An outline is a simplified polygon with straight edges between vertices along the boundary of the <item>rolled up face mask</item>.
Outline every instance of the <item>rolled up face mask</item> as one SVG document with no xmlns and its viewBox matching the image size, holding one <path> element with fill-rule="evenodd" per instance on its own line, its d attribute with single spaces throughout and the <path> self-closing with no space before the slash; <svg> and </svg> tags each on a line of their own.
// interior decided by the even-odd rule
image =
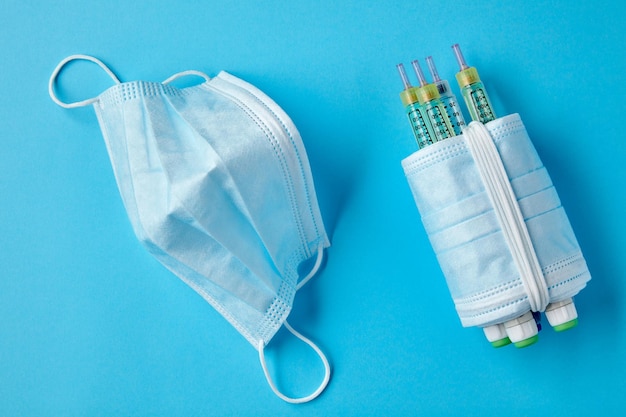
<svg viewBox="0 0 626 417">
<path fill-rule="evenodd" d="M 545 312 L 549 322 L 558 332 L 576 324 L 577 314 L 571 299 L 583 289 L 591 277 L 581 250 L 553 184 L 530 139 L 519 115 L 514 114 L 486 123 L 472 122 L 461 135 L 443 140 L 418 151 L 401 162 L 425 228 L 446 280 L 462 325 L 482 327 L 489 341 L 498 348 L 507 337 L 519 347 L 524 347 L 535 341 L 537 329 L 531 313 Z"/>
<path fill-rule="evenodd" d="M 91 56 L 73 55 L 60 62 L 50 78 L 49 93 L 56 103 L 67 108 L 93 105 L 107 146 L 118 187 L 135 234 L 151 254 L 205 299 L 241 333 L 258 351 L 264 372 L 272 389 L 283 400 L 296 403 L 312 400 L 322 392 L 330 379 L 330 368 L 326 357 L 312 342 L 294 330 L 286 321 L 293 304 L 295 293 L 320 267 L 324 249 L 330 246 L 320 213 L 308 160 L 300 135 L 291 120 L 277 104 L 255 87 L 225 72 L 220 72 L 213 80 L 201 72 L 187 71 L 174 75 L 162 83 L 141 81 L 122 82 L 99 60 Z M 326 368 L 322 384 L 312 394 L 301 398 L 290 398 L 281 393 L 272 381 L 265 362 L 264 348 L 283 325 L 317 352 Z M 75 59 L 96 62 L 116 83 L 97 97 L 75 103 L 65 103 L 58 99 L 55 90 L 56 79 L 64 66 Z M 169 84 L 176 79 L 188 75 L 203 77 L 204 83 L 180 89 Z M 299 275 L 299 267 L 313 257 L 317 262 L 305 277 Z"/>
</svg>

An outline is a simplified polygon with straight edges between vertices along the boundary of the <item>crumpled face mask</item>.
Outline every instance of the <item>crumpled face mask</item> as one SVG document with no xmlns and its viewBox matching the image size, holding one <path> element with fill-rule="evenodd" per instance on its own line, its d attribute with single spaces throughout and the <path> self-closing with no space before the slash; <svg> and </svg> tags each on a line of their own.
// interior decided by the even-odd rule
<svg viewBox="0 0 626 417">
<path fill-rule="evenodd" d="M 277 104 L 255 87 L 225 72 L 212 79 L 200 72 L 188 71 L 174 75 L 162 83 L 141 81 L 122 82 L 97 58 L 75 54 L 61 61 L 50 78 L 49 91 L 53 100 L 63 107 L 69 108 L 93 105 L 107 146 L 118 187 L 135 234 L 150 253 L 212 305 L 258 350 L 262 366 L 271 388 L 283 400 L 296 403 L 308 401 L 320 394 L 329 381 L 330 371 L 327 359 L 316 346 L 286 323 L 296 292 L 320 267 L 324 249 L 330 245 L 320 213 L 308 160 L 300 135 L 291 120 Z M 283 325 L 318 352 L 325 368 L 325 376 L 317 390 L 307 397 L 290 398 L 282 394 L 272 381 L 265 362 L 264 348 Z M 72 103 L 61 102 L 56 95 L 55 82 L 62 68 L 72 60 L 87 60 L 98 64 L 115 81 L 114 85 L 95 98 Z M 169 84 L 176 79 L 188 75 L 200 76 L 205 80 L 202 84 L 180 89 Z M 315 265 L 306 277 L 300 277 L 297 268 L 310 258 L 316 258 Z"/>
</svg>

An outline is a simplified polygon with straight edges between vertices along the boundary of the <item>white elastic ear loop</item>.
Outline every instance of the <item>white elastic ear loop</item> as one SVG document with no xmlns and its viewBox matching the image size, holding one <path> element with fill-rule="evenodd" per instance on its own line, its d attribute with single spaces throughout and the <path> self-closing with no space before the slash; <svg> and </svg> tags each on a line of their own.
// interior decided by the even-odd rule
<svg viewBox="0 0 626 417">
<path fill-rule="evenodd" d="M 267 381 L 274 393 L 283 400 L 290 403 L 297 404 L 308 402 L 318 397 L 324 390 L 329 383 L 331 370 L 329 362 L 323 352 L 310 340 L 295 330 L 285 320 L 284 324 L 287 329 L 295 336 L 310 346 L 318 355 L 322 361 L 325 369 L 325 374 L 323 380 L 316 390 L 311 394 L 307 396 L 299 398 L 294 398 L 288 397 L 278 390 L 269 373 L 266 362 L 264 352 L 264 342 L 261 340 L 258 347 L 260 361 Z"/>
<path fill-rule="evenodd" d="M 314 266 L 310 272 L 297 284 L 296 289 L 297 291 L 308 282 L 318 271 L 321 265 L 323 259 L 324 249 L 323 242 L 318 247 L 318 251 L 316 261 Z"/>
<path fill-rule="evenodd" d="M 74 60 L 83 60 L 90 61 L 97 64 L 99 66 L 114 80 L 117 85 L 121 83 L 117 77 L 103 62 L 96 58 L 88 55 L 76 54 L 67 57 L 60 62 L 55 69 L 52 74 L 49 81 L 49 94 L 53 101 L 60 106 L 66 108 L 71 108 L 82 107 L 93 103 L 98 100 L 96 97 L 81 101 L 69 103 L 65 103 L 58 98 L 54 89 L 54 85 L 59 73 L 65 65 Z"/>
<path fill-rule="evenodd" d="M 176 80 L 185 76 L 193 75 L 198 76 L 204 78 L 206 82 L 210 81 L 210 77 L 204 73 L 200 71 L 190 70 L 186 70 L 188 71 L 183 71 L 175 74 L 163 81 L 162 84 L 168 84 Z"/>
</svg>

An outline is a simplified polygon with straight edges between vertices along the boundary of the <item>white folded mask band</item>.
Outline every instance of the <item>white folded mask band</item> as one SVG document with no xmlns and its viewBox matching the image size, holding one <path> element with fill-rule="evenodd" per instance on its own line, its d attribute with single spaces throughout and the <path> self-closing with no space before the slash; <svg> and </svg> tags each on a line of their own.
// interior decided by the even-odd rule
<svg viewBox="0 0 626 417">
<path fill-rule="evenodd" d="M 468 146 L 472 154 L 497 218 L 527 294 L 532 311 L 544 311 L 549 301 L 548 289 L 523 217 L 521 211 L 498 152 L 489 133 L 483 124 L 479 122 L 473 122 L 462 132 L 466 137 Z"/>
</svg>

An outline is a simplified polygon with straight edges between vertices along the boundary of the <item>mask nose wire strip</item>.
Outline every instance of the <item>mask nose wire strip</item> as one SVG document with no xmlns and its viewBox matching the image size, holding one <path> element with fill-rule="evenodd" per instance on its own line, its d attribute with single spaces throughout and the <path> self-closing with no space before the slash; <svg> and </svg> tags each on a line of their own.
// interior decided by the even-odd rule
<svg viewBox="0 0 626 417">
<path fill-rule="evenodd" d="M 472 122 L 464 132 L 468 146 L 474 159 L 487 193 L 492 203 L 497 218 L 528 297 L 532 311 L 544 311 L 549 301 L 548 289 L 522 214 L 501 159 L 494 142 L 488 130 L 482 123 Z"/>
<path fill-rule="evenodd" d="M 186 70 L 188 71 L 183 71 L 175 74 L 171 76 L 161 83 L 164 84 L 168 84 L 176 80 L 185 76 L 198 76 L 204 78 L 206 82 L 210 81 L 210 77 L 206 74 L 200 71 L 192 70 Z"/>
<path fill-rule="evenodd" d="M 297 398 L 288 397 L 278 390 L 268 371 L 264 353 L 264 340 L 259 341 L 258 351 L 261 364 L 264 373 L 270 387 L 277 396 L 288 403 L 298 404 L 308 402 L 318 397 L 324 390 L 329 383 L 331 370 L 329 362 L 323 352 L 310 340 L 292 328 L 286 320 L 283 325 L 296 337 L 308 345 L 317 353 L 324 365 L 325 373 L 323 380 L 316 390 L 308 396 Z"/>
<path fill-rule="evenodd" d="M 318 247 L 318 251 L 316 260 L 315 264 L 312 269 L 296 286 L 296 290 L 298 290 L 306 284 L 318 271 L 321 265 L 323 259 L 324 251 L 323 242 Z"/>
<path fill-rule="evenodd" d="M 93 103 L 99 99 L 95 97 L 86 100 L 68 103 L 61 101 L 57 96 L 54 88 L 55 82 L 62 68 L 70 62 L 76 60 L 84 60 L 92 62 L 101 67 L 113 80 L 117 84 L 121 83 L 117 77 L 103 62 L 96 58 L 88 55 L 76 54 L 67 57 L 60 62 L 54 70 L 49 81 L 49 94 L 52 100 L 58 105 L 65 108 L 70 108 L 83 107 Z"/>
</svg>

